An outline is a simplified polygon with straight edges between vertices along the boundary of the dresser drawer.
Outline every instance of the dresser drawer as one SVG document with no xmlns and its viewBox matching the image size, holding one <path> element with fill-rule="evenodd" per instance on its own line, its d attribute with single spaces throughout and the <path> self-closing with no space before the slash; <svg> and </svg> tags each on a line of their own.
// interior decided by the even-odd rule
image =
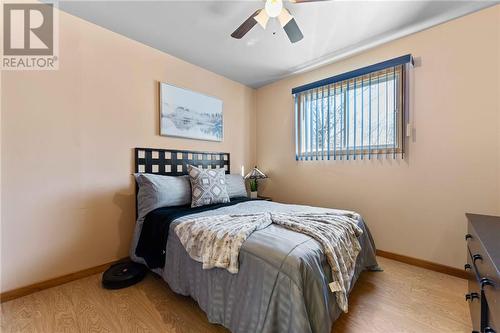
<svg viewBox="0 0 500 333">
<path fill-rule="evenodd" d="M 468 235 L 470 235 L 467 240 L 469 252 L 468 263 L 472 266 L 473 274 L 484 291 L 489 308 L 493 316 L 498 318 L 500 315 L 500 282 L 497 271 L 492 259 L 484 248 L 472 225 L 469 222 L 468 231 Z"/>
<path fill-rule="evenodd" d="M 498 321 L 500 320 L 500 286 L 497 280 L 496 285 L 484 285 L 483 288 L 486 299 L 488 306 L 489 313 L 488 314 L 488 324 L 493 325 L 493 323 L 497 324 L 495 327 L 499 328 L 498 327 Z"/>
<path fill-rule="evenodd" d="M 483 333 L 499 333 L 500 311 L 500 217 L 467 213 L 468 225 L 468 233 L 466 236 L 468 255 L 466 269 L 470 268 L 471 272 L 469 279 L 469 292 L 466 297 L 471 301 L 473 297 L 475 300 L 480 299 L 480 314 L 478 320 L 477 308 L 476 304 L 470 303 L 471 316 L 475 331 Z M 479 320 L 480 323 L 479 330 L 477 324 Z M 478 294 L 470 294 L 475 291 Z"/>
<path fill-rule="evenodd" d="M 468 233 L 466 236 L 467 244 L 469 252 L 472 262 L 476 267 L 477 274 L 479 278 L 483 277 L 485 269 L 488 270 L 488 266 L 489 262 L 488 257 L 474 228 L 469 221 L 468 229 Z"/>
<path fill-rule="evenodd" d="M 489 331 L 486 329 L 485 330 L 486 333 L 493 333 L 495 332 L 500 333 L 498 323 L 498 321 L 500 317 L 500 313 L 496 312 L 494 312 L 499 310 L 498 304 L 494 309 L 490 303 L 494 300 L 498 302 L 498 298 L 499 294 L 498 289 L 493 291 L 496 292 L 495 298 L 491 298 L 491 292 L 489 298 L 487 296 L 486 300 L 488 304 L 488 311 L 487 322 L 486 327 L 491 329 Z M 485 292 L 487 288 L 489 287 L 485 287 Z"/>
<path fill-rule="evenodd" d="M 481 332 L 481 327 L 484 326 L 484 319 L 482 323 L 481 312 L 481 294 L 479 286 L 474 279 L 468 279 L 468 292 L 465 296 L 466 300 L 469 304 L 469 308 L 472 322 L 473 331 Z"/>
<path fill-rule="evenodd" d="M 479 271 L 475 263 L 475 260 L 473 259 L 473 255 L 469 246 L 467 246 L 467 264 L 465 267 L 466 270 L 468 270 L 470 274 L 468 276 L 469 279 L 472 279 L 479 285 L 481 278 Z"/>
</svg>

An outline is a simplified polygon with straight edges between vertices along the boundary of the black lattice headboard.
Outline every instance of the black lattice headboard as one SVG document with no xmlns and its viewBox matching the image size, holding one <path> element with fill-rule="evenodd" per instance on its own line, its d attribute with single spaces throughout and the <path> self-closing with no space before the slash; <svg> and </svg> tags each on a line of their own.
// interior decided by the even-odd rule
<svg viewBox="0 0 500 333">
<path fill-rule="evenodd" d="M 135 148 L 135 173 L 148 173 L 171 176 L 178 176 L 187 175 L 187 166 L 190 165 L 206 168 L 214 168 L 212 169 L 223 168 L 226 170 L 226 174 L 230 174 L 230 154 L 221 152 L 205 152 L 165 149 L 147 148 Z M 136 182 L 136 219 L 138 214 L 137 203 L 137 198 L 138 188 Z"/>
<path fill-rule="evenodd" d="M 146 148 L 135 148 L 135 173 L 148 173 L 173 176 L 187 175 L 187 166 L 190 165 L 206 168 L 224 168 L 229 175 L 230 171 L 230 154 L 221 152 L 204 152 L 166 149 Z"/>
</svg>

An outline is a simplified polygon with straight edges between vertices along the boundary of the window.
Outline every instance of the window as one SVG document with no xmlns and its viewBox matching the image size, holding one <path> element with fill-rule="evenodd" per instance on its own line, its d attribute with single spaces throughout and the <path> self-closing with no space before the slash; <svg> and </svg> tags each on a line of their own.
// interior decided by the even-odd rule
<svg viewBox="0 0 500 333">
<path fill-rule="evenodd" d="M 404 156 L 404 147 L 406 111 L 406 82 L 408 66 L 412 58 L 408 55 L 296 88 L 292 90 L 295 100 L 295 120 L 296 160 L 331 159 L 335 160 L 372 158 L 381 155 L 393 157 Z"/>
</svg>

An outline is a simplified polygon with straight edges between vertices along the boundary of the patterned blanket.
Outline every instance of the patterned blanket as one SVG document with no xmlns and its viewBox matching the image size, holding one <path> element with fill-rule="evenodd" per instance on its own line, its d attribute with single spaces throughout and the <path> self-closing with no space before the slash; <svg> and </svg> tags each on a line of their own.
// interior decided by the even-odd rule
<svg viewBox="0 0 500 333">
<path fill-rule="evenodd" d="M 332 292 L 335 292 L 336 299 L 339 306 L 346 313 L 348 309 L 347 297 L 355 265 L 356 259 L 361 248 L 357 237 L 361 235 L 362 231 L 357 225 L 354 214 L 341 215 L 326 213 L 262 213 L 264 214 L 223 215 L 197 218 L 189 220 L 178 225 L 174 230 L 191 258 L 202 263 L 205 270 L 216 267 L 227 269 L 231 273 L 238 273 L 238 257 L 240 249 L 245 240 L 255 231 L 266 227 L 273 223 L 294 231 L 308 235 L 320 243 L 331 269 L 333 281 L 329 285 Z"/>
</svg>

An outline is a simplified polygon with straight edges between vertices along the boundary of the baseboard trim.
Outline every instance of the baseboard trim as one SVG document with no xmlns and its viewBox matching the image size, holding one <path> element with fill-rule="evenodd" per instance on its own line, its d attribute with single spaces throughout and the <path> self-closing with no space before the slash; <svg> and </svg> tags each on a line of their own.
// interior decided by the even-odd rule
<svg viewBox="0 0 500 333">
<path fill-rule="evenodd" d="M 0 303 L 5 302 L 43 290 L 96 274 L 105 271 L 110 265 L 129 259 L 127 258 L 123 258 L 111 262 L 72 273 L 23 287 L 1 293 L 0 294 Z M 469 276 L 467 272 L 460 269 L 424 260 L 380 250 L 376 250 L 377 255 L 383 257 L 438 272 L 465 279 L 468 279 Z"/>
<path fill-rule="evenodd" d="M 463 270 L 453 267 L 440 264 L 428 261 L 407 256 L 381 250 L 377 250 L 376 252 L 378 256 L 390 259 L 408 264 L 424 268 L 430 270 L 446 274 L 465 279 L 469 279 L 469 273 Z"/>
<path fill-rule="evenodd" d="M 128 259 L 128 257 L 113 261 L 97 266 L 89 268 L 79 271 L 58 277 L 44 281 L 33 284 L 23 287 L 0 293 L 0 303 L 6 302 L 20 297 L 24 296 L 46 289 L 54 287 L 60 285 L 105 271 L 110 265 L 123 261 Z"/>
</svg>

